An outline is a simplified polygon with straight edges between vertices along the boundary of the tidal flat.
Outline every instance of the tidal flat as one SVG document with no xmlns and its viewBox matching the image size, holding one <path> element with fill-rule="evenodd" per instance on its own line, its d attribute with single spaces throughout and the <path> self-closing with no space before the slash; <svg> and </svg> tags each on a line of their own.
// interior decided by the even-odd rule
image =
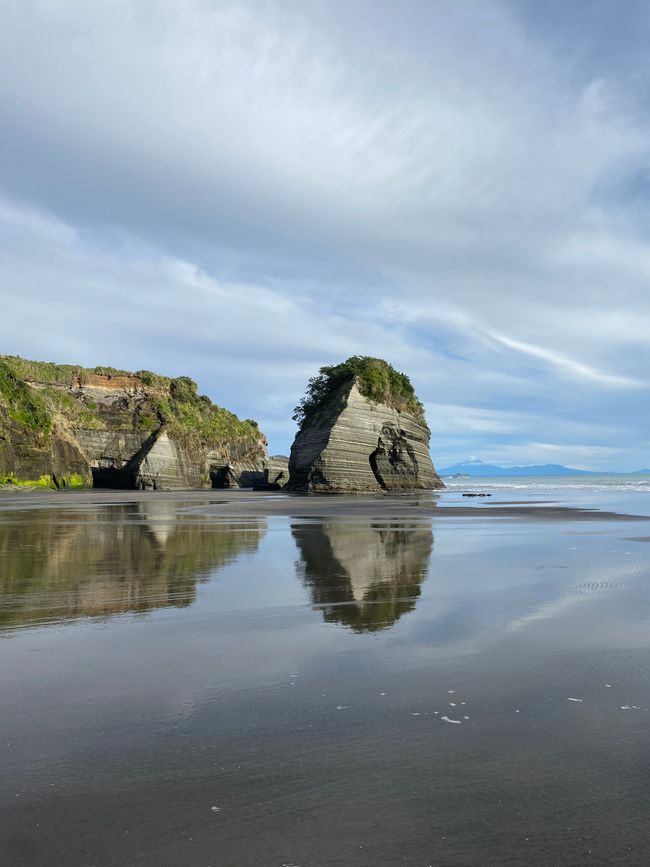
<svg viewBox="0 0 650 867">
<path fill-rule="evenodd" d="M 330 865 L 641 865 L 650 860 L 650 545 L 650 495 L 531 490 L 503 490 L 483 499 L 464 499 L 460 490 L 381 497 L 306 497 L 233 491 L 154 493 L 95 491 L 0 493 L 0 863 L 10 865 L 169 865 L 315 867 Z"/>
</svg>

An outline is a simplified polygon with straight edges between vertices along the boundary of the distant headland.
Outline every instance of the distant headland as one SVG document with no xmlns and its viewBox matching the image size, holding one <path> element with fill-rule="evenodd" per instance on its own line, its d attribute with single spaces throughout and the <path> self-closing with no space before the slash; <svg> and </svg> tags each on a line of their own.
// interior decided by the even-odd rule
<svg viewBox="0 0 650 867">
<path fill-rule="evenodd" d="M 534 476 L 596 476 L 628 474 L 632 475 L 650 473 L 648 469 L 635 470 L 629 473 L 621 473 L 614 471 L 595 471 L 573 468 L 558 464 L 539 464 L 515 466 L 502 466 L 494 464 L 486 463 L 477 458 L 473 458 L 439 469 L 439 474 L 444 477 L 457 477 L 462 478 L 491 477 Z"/>
</svg>

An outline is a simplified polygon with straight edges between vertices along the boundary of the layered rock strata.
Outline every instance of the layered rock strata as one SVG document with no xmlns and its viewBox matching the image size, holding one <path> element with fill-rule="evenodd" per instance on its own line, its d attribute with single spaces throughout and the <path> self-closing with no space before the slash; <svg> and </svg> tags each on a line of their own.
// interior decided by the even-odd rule
<svg viewBox="0 0 650 867">
<path fill-rule="evenodd" d="M 288 485 L 289 477 L 289 459 L 285 456 L 274 455 L 269 458 L 268 466 L 264 473 L 262 480 L 254 482 L 253 486 L 255 490 L 280 490 L 284 488 Z"/>
<path fill-rule="evenodd" d="M 293 443 L 289 464 L 289 491 L 320 493 L 394 492 L 417 489 L 433 489 L 445 487 L 434 468 L 429 451 L 430 432 L 423 418 L 371 400 L 360 392 L 357 381 L 354 377 L 340 386 L 325 405 L 303 424 Z"/>
<path fill-rule="evenodd" d="M 0 358 L 0 482 L 61 487 L 95 486 L 116 488 L 175 489 L 233 485 L 251 486 L 265 477 L 268 466 L 267 442 L 253 421 L 243 421 L 196 393 L 196 385 L 184 376 L 175 380 L 153 374 L 99 373 L 80 368 L 25 361 L 14 357 Z"/>
</svg>

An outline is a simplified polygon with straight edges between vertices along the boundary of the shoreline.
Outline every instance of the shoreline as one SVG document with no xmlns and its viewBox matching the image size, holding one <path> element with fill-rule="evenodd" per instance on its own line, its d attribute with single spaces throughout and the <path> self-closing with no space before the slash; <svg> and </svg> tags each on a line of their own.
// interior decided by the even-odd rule
<svg viewBox="0 0 650 867">
<path fill-rule="evenodd" d="M 218 518 L 241 517 L 288 517 L 305 519 L 359 517 L 384 518 L 454 518 L 458 517 L 516 519 L 522 521 L 650 521 L 650 516 L 606 510 L 558 505 L 551 501 L 494 500 L 482 499 L 474 505 L 444 505 L 444 495 L 448 492 L 421 491 L 397 495 L 306 495 L 285 493 L 211 489 L 206 490 L 142 491 L 97 489 L 58 491 L 25 489 L 18 491 L 0 491 L 0 512 L 53 507 L 77 507 L 131 503 L 181 502 L 188 506 L 202 506 L 202 514 Z"/>
</svg>

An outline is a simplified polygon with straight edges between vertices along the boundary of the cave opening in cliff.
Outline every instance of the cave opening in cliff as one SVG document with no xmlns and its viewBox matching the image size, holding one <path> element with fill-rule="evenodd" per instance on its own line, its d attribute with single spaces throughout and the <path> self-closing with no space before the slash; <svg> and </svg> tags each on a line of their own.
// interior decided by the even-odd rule
<svg viewBox="0 0 650 867">
<path fill-rule="evenodd" d="M 116 467 L 109 466 L 107 467 L 91 467 L 93 483 L 93 488 L 116 489 L 127 489 L 131 490 L 136 488 L 135 481 L 131 473 L 125 473 L 124 470 Z"/>
<path fill-rule="evenodd" d="M 222 466 L 212 466 L 210 469 L 210 478 L 212 488 L 219 489 L 238 487 L 237 480 L 232 470 L 229 466 L 226 465 Z"/>
</svg>

